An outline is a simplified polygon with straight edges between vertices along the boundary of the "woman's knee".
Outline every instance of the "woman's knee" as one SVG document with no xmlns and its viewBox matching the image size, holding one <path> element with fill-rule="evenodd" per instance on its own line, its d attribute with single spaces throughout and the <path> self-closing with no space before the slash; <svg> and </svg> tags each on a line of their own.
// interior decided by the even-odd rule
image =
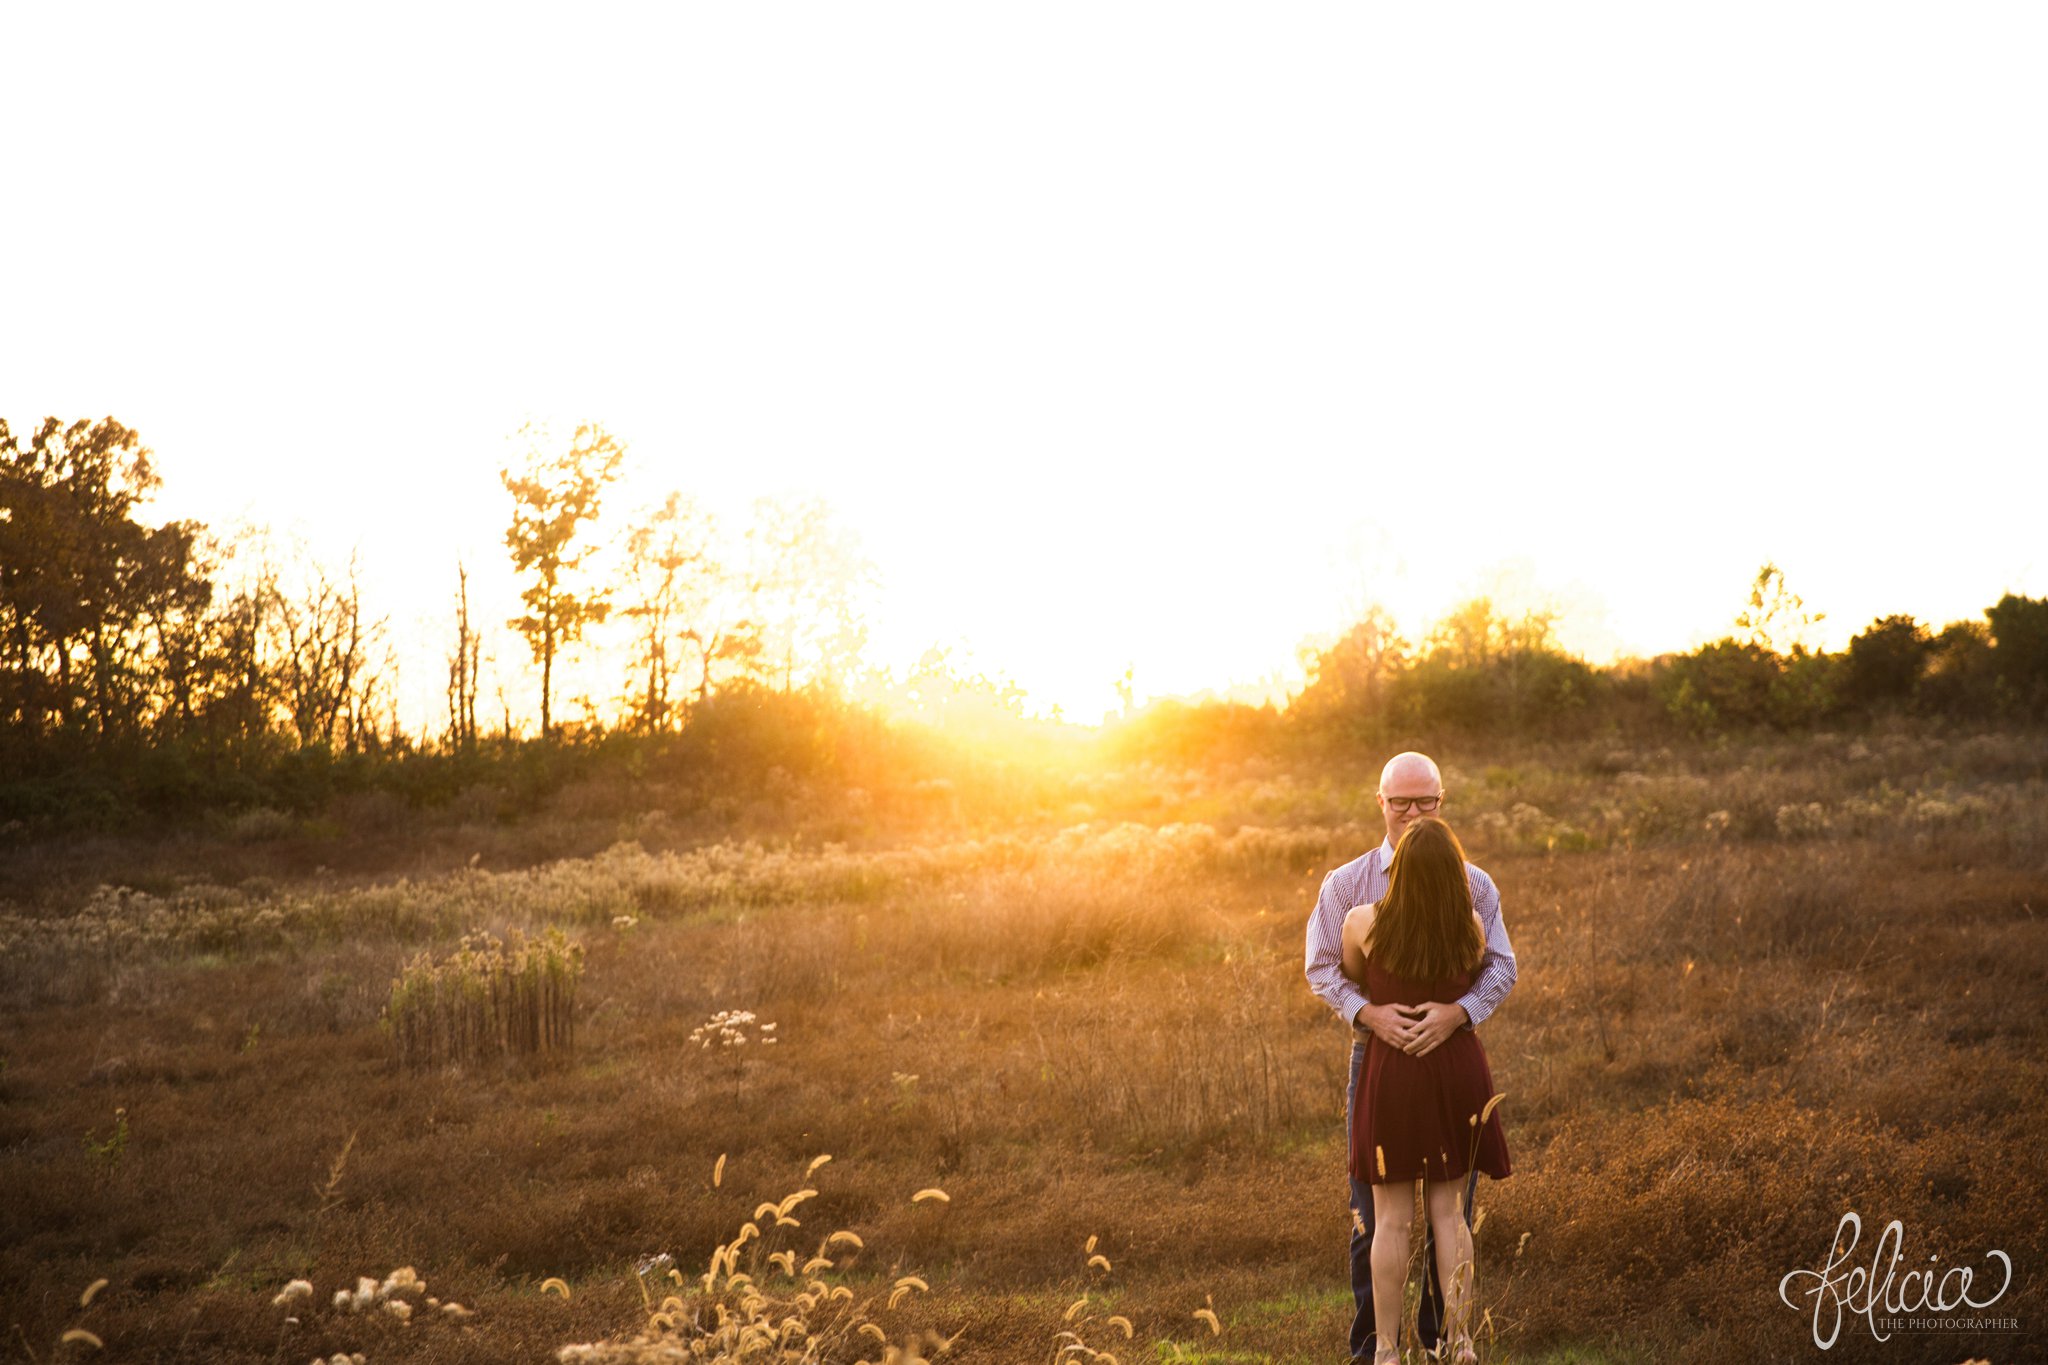
<svg viewBox="0 0 2048 1365">
<path fill-rule="evenodd" d="M 1371 1245 L 1371 1257 L 1375 1266 L 1389 1266 L 1405 1264 L 1409 1259 L 1409 1230 L 1406 1224 L 1388 1224 L 1377 1229 Z"/>
</svg>

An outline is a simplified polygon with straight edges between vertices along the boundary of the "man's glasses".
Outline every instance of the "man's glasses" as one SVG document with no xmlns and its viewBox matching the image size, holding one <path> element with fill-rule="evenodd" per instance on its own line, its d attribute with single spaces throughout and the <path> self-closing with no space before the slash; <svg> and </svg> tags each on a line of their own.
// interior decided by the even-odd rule
<svg viewBox="0 0 2048 1365">
<path fill-rule="evenodd" d="M 1437 810 L 1443 799 L 1441 795 L 1415 797 L 1399 797 L 1387 796 L 1382 798 L 1390 810 L 1402 814 L 1417 812 L 1428 814 Z"/>
</svg>

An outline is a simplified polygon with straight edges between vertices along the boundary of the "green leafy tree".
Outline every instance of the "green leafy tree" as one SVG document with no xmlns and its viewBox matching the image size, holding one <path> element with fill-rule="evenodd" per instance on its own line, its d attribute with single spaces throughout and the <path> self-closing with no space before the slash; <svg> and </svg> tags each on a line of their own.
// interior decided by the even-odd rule
<svg viewBox="0 0 2048 1365">
<path fill-rule="evenodd" d="M 1554 639 L 1555 614 L 1531 609 L 1514 618 L 1498 610 L 1490 598 L 1479 597 L 1458 606 L 1431 629 L 1423 655 L 1403 674 L 1396 688 L 1396 713 L 1408 729 L 1445 726 L 1469 733 L 1558 732 L 1585 710 L 1598 677 L 1589 666 L 1560 649 Z"/>
<path fill-rule="evenodd" d="M 0 709 L 20 732 L 87 731 L 96 742 L 141 734 L 164 699 L 152 641 L 152 626 L 203 607 L 211 591 L 195 558 L 202 527 L 182 521 L 151 528 L 135 515 L 159 484 L 148 452 L 135 432 L 110 418 L 69 424 L 48 417 L 25 445 L 0 421 L 0 639 L 6 655 L 6 698 Z"/>
<path fill-rule="evenodd" d="M 1683 726 L 1697 733 L 1711 733 L 1730 726 L 1763 725 L 1772 718 L 1772 693 L 1785 671 L 1783 657 L 1752 641 L 1724 638 L 1669 661 L 1661 675 L 1659 688 L 1669 714 Z"/>
<path fill-rule="evenodd" d="M 226 551 L 212 537 L 200 534 L 186 546 L 182 573 L 171 555 L 159 561 L 158 572 L 164 576 L 152 596 L 155 607 L 150 622 L 163 703 L 157 717 L 158 739 L 183 739 L 204 734 L 206 714 L 216 690 L 218 640 L 222 613 L 216 602 L 214 579 Z"/>
<path fill-rule="evenodd" d="M 1989 626 L 1984 620 L 1952 622 L 1937 634 L 1930 644 L 1927 665 L 1917 691 L 1917 707 L 1927 713 L 1948 716 L 1986 718 L 1997 712 L 2001 699 L 2001 686 Z"/>
<path fill-rule="evenodd" d="M 1837 659 L 1810 651 L 1807 641 L 1824 614 L 1807 612 L 1802 598 L 1791 592 L 1778 565 L 1766 562 L 1753 580 L 1746 607 L 1735 618 L 1736 633 L 1666 662 L 1657 685 L 1668 714 L 1689 728 L 1702 733 L 1733 726 L 1765 725 L 1784 729 L 1809 724 L 1827 714 L 1835 706 Z"/>
<path fill-rule="evenodd" d="M 1878 619 L 1849 642 L 1843 681 L 1844 700 L 1858 706 L 1905 705 L 1913 699 L 1934 644 L 1925 628 L 1910 615 L 1894 615 Z"/>
<path fill-rule="evenodd" d="M 507 623 L 526 637 L 535 661 L 541 665 L 541 732 L 544 739 L 553 734 L 552 701 L 555 662 L 562 649 L 579 641 L 589 626 L 601 623 L 610 615 L 610 594 L 600 587 L 580 585 L 581 571 L 593 548 L 582 536 L 600 514 L 602 494 L 618 477 L 627 450 L 598 424 L 580 424 L 568 448 L 554 447 L 545 429 L 529 423 L 520 433 L 527 443 L 526 458 L 520 470 L 503 469 L 499 477 L 514 500 L 513 520 L 505 538 L 515 570 L 528 578 L 520 599 L 528 611 Z"/>
<path fill-rule="evenodd" d="M 2048 712 L 2048 598 L 2030 598 L 2008 593 L 1986 611 L 1994 648 L 1993 661 L 2000 684 L 2013 703 L 2033 714 Z"/>
<path fill-rule="evenodd" d="M 1398 634 L 1390 613 L 1374 604 L 1333 643 L 1320 650 L 1305 645 L 1301 656 L 1308 683 L 1290 703 L 1290 710 L 1319 727 L 1335 727 L 1360 738 L 1376 738 L 1387 723 L 1395 684 L 1409 665 L 1409 644 Z"/>
</svg>

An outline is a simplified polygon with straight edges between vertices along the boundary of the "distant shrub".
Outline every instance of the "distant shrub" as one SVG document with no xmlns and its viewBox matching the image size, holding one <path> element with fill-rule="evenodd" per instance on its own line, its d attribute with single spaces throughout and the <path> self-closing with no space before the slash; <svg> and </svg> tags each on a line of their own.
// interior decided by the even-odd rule
<svg viewBox="0 0 2048 1365">
<path fill-rule="evenodd" d="M 1282 713 L 1271 705 L 1256 707 L 1236 702 L 1205 702 L 1194 706 L 1174 699 L 1154 703 L 1130 718 L 1107 726 L 1102 742 L 1110 755 L 1120 761 L 1171 761 L 1181 763 L 1223 760 L 1234 761 L 1272 751 L 1279 743 L 1284 723 Z"/>
<path fill-rule="evenodd" d="M 266 806 L 261 806 L 235 814 L 225 821 L 225 832 L 234 842 L 253 843 L 283 838 L 293 832 L 296 823 L 289 814 Z"/>
<path fill-rule="evenodd" d="M 1917 686 L 1916 703 L 1921 711 L 1942 716 L 1980 718 L 1996 714 L 2000 700 L 1999 677 L 1988 625 L 1981 620 L 1950 623 L 1930 642 L 1927 666 Z"/>
<path fill-rule="evenodd" d="M 735 685 L 692 707 L 682 732 L 669 744 L 670 753 L 686 767 L 723 773 L 738 781 L 753 781 L 776 769 L 804 777 L 833 767 L 837 709 L 829 700 L 809 692 L 780 692 L 753 685 Z"/>
<path fill-rule="evenodd" d="M 1913 699 L 1933 645 L 1925 628 L 1909 615 L 1896 615 L 1878 619 L 1849 642 L 1842 694 L 1844 702 L 1861 707 L 1906 704 Z"/>
<path fill-rule="evenodd" d="M 1668 715 L 1682 727 L 1696 734 L 1720 733 L 1732 729 L 1765 728 L 1788 730 L 1808 726 L 1833 712 L 1841 657 L 1811 653 L 1798 646 L 1784 656 L 1757 642 L 1726 638 L 1665 661 L 1658 687 Z"/>
<path fill-rule="evenodd" d="M 2048 598 L 2027 598 L 2008 593 L 1986 611 L 1995 648 L 1993 659 L 2000 683 L 2020 710 L 2033 715 L 2048 714 Z"/>
</svg>

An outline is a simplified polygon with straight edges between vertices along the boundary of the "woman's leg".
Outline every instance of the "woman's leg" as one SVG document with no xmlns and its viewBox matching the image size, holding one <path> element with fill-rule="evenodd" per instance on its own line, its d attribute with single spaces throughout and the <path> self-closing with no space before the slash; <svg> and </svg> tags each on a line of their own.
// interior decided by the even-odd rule
<svg viewBox="0 0 2048 1365">
<path fill-rule="evenodd" d="M 1425 1272 L 1416 1317 L 1418 1343 L 1426 1352 L 1436 1350 L 1444 1340 L 1446 1317 L 1433 1226 L 1426 1219 L 1422 1253 Z M 1467 1229 L 1471 1226 L 1479 1170 L 1475 1167 L 1468 1173 L 1463 1189 L 1461 1206 Z"/>
<path fill-rule="evenodd" d="M 1428 1181 L 1426 1192 L 1427 1216 L 1435 1245 L 1437 1273 L 1444 1292 L 1443 1340 L 1453 1347 L 1452 1359 L 1472 1359 L 1470 1311 L 1474 1267 L 1471 1231 L 1462 1216 L 1460 1198 L 1465 1181 Z"/>
<path fill-rule="evenodd" d="M 1373 1293 L 1376 1360 L 1398 1359 L 1401 1311 L 1410 1249 L 1410 1226 L 1414 1212 L 1413 1185 L 1408 1182 L 1372 1184 L 1374 1227 L 1370 1247 Z"/>
</svg>

